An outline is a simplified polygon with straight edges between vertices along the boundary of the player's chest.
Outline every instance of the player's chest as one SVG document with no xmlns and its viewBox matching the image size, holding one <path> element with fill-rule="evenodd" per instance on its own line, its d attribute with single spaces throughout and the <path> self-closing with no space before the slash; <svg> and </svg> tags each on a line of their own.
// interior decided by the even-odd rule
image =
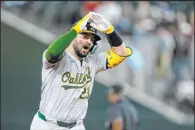
<svg viewBox="0 0 195 130">
<path fill-rule="evenodd" d="M 70 64 L 65 67 L 64 68 L 62 74 L 61 72 L 62 82 L 65 83 L 75 85 L 81 85 L 87 83 L 91 81 L 93 76 L 93 71 L 89 65 L 83 62 L 81 65 L 81 63 L 73 62 L 75 61 L 71 62 L 71 61 L 68 63 Z"/>
</svg>

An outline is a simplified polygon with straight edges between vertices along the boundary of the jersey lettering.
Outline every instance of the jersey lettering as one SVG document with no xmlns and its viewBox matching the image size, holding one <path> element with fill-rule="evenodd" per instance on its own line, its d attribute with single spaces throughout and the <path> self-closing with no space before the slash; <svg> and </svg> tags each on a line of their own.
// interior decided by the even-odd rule
<svg viewBox="0 0 195 130">
<path fill-rule="evenodd" d="M 62 76 L 62 81 L 64 84 L 68 82 L 70 85 L 71 83 L 71 86 L 65 85 L 60 86 L 62 87 L 66 90 L 69 89 L 78 88 L 82 88 L 86 86 L 86 84 L 90 83 L 92 81 L 90 68 L 89 67 L 87 68 L 88 72 L 85 76 L 83 73 L 78 73 L 77 72 L 76 77 L 73 77 L 71 74 L 71 72 L 65 72 Z"/>
</svg>

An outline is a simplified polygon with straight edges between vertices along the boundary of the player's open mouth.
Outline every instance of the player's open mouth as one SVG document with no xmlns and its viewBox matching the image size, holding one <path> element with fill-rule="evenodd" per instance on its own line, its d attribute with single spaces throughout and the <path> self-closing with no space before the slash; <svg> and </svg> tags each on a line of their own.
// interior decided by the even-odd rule
<svg viewBox="0 0 195 130">
<path fill-rule="evenodd" d="M 86 50 L 87 50 L 91 47 L 88 45 L 84 45 L 82 48 Z"/>
</svg>

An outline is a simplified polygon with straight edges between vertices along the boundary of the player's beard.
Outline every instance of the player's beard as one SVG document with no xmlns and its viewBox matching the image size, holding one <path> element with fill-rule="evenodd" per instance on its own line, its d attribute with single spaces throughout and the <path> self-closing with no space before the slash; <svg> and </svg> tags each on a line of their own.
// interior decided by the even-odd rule
<svg viewBox="0 0 195 130">
<path fill-rule="evenodd" d="M 87 56 L 89 52 L 86 54 L 82 54 L 81 52 L 82 48 L 74 47 L 74 49 L 78 57 L 79 56 L 81 58 L 83 58 Z"/>
</svg>

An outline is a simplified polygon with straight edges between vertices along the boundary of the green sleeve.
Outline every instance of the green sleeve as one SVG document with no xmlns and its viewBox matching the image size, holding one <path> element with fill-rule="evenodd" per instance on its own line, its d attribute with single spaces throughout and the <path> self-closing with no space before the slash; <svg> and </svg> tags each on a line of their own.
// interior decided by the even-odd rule
<svg viewBox="0 0 195 130">
<path fill-rule="evenodd" d="M 48 48 L 45 55 L 48 62 L 53 63 L 55 63 L 61 59 L 62 59 L 62 55 L 65 49 L 69 46 L 73 39 L 77 36 L 77 32 L 73 29 L 70 30 L 66 33 L 63 35 L 62 35 L 55 40 Z"/>
</svg>

